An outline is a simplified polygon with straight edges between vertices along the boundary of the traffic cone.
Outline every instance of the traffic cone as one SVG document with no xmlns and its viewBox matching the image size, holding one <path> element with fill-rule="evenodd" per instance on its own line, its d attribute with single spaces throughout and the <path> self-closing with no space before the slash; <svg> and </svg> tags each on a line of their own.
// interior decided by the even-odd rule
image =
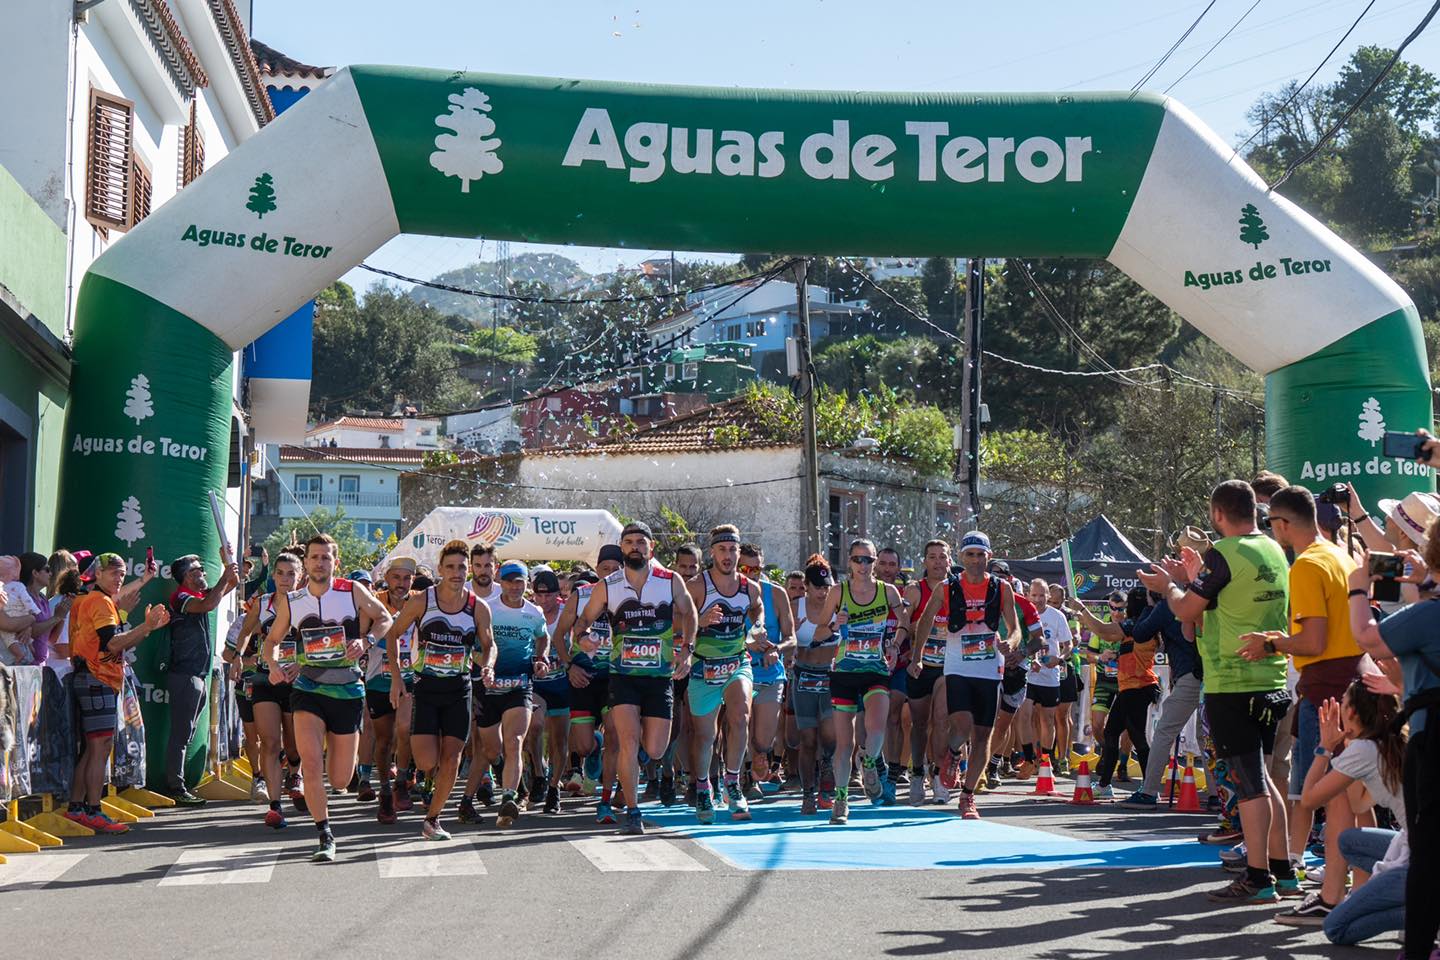
<svg viewBox="0 0 1440 960">
<path fill-rule="evenodd" d="M 1054 795 L 1056 792 L 1051 762 L 1048 754 L 1041 754 L 1038 770 L 1036 785 L 1031 795 Z"/>
<path fill-rule="evenodd" d="M 1081 759 L 1075 778 L 1075 786 L 1073 799 L 1069 802 L 1073 805 L 1094 805 L 1096 802 L 1093 795 L 1088 761 Z"/>
<path fill-rule="evenodd" d="M 1181 787 L 1179 801 L 1176 808 L 1176 812 L 1185 813 L 1203 813 L 1199 800 L 1193 768 L 1187 757 L 1187 762 Z"/>
<path fill-rule="evenodd" d="M 1167 785 L 1166 789 L 1167 803 L 1173 803 L 1178 793 L 1180 773 L 1177 767 L 1177 755 L 1171 754 L 1164 780 Z"/>
</svg>

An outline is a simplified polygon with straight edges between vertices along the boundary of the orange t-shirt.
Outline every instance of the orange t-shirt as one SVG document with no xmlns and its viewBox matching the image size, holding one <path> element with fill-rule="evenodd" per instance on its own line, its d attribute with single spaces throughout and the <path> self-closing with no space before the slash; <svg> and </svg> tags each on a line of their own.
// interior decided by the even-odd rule
<svg viewBox="0 0 1440 960">
<path fill-rule="evenodd" d="M 123 690 L 124 668 L 123 652 L 107 653 L 102 651 L 100 645 L 100 631 L 109 626 L 119 633 L 122 625 L 118 611 L 112 599 L 98 588 L 77 598 L 70 610 L 69 633 L 72 663 L 82 658 L 88 671 L 117 692 Z"/>
</svg>

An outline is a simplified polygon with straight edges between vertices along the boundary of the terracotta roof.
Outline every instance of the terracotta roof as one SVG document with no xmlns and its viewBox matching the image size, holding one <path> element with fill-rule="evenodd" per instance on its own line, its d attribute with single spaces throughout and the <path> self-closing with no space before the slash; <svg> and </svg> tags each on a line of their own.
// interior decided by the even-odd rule
<svg viewBox="0 0 1440 960">
<path fill-rule="evenodd" d="M 274 119 L 275 114 L 264 87 L 259 69 L 249 45 L 244 22 L 240 17 L 231 0 L 207 0 L 211 12 L 244 89 L 249 106 L 259 125 L 263 126 Z"/>
<path fill-rule="evenodd" d="M 345 428 L 394 432 L 403 432 L 405 420 L 401 418 L 378 418 L 343 416 L 336 420 L 318 425 L 306 433 L 312 433 L 331 428 Z"/>
<path fill-rule="evenodd" d="M 666 454 L 690 452 L 723 452 L 738 448 L 735 443 L 716 442 L 716 432 L 725 427 L 739 428 L 740 446 L 747 450 L 796 446 L 799 441 L 767 440 L 741 396 L 648 425 L 629 435 L 614 435 L 584 445 L 536 449 L 533 453 L 567 455 Z"/>
<path fill-rule="evenodd" d="M 280 462 L 321 462 L 369 464 L 402 464 L 420 466 L 426 455 L 435 451 L 431 449 L 396 448 L 316 447 L 302 447 L 283 444 L 280 448 Z M 479 460 L 479 455 L 470 450 L 454 450 L 455 454 L 464 462 Z"/>
<path fill-rule="evenodd" d="M 268 78 L 285 78 L 324 79 L 333 74 L 334 67 L 320 67 L 302 63 L 251 37 L 249 44 L 261 74 Z"/>
<path fill-rule="evenodd" d="M 176 85 L 186 98 L 194 95 L 195 88 L 208 86 L 209 78 L 179 26 L 166 0 L 130 0 L 130 5 L 136 17 L 140 20 Z"/>
</svg>

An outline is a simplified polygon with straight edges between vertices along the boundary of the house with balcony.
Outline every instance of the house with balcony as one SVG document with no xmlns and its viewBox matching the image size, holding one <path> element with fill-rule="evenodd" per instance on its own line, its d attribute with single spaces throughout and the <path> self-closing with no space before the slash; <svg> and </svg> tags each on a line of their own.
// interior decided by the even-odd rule
<svg viewBox="0 0 1440 960">
<path fill-rule="evenodd" d="M 306 431 L 305 446 L 320 446 L 386 449 L 410 449 L 433 450 L 444 446 L 440 420 L 436 418 L 402 417 L 380 418 L 376 417 L 342 416 L 335 420 L 320 424 Z"/>
</svg>

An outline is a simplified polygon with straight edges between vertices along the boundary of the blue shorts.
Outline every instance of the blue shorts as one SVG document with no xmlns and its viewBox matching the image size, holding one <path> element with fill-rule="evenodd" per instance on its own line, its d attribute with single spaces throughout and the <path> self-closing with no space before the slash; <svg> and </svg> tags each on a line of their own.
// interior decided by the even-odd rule
<svg viewBox="0 0 1440 960">
<path fill-rule="evenodd" d="M 557 677 L 535 682 L 533 686 L 535 695 L 544 702 L 547 716 L 555 717 L 562 716 L 568 717 L 570 713 L 572 691 L 567 674 L 562 673 Z"/>
<path fill-rule="evenodd" d="M 693 660 L 688 688 L 688 700 L 691 716 L 704 716 L 714 712 L 723 704 L 725 693 L 729 686 L 743 680 L 753 682 L 753 675 L 749 658 L 743 654 L 738 657 L 738 665 L 731 664 L 736 658 L 717 658 L 708 660 L 697 656 Z M 713 676 L 718 672 L 713 668 L 711 678 L 706 678 L 707 664 L 712 666 L 719 665 L 731 665 L 734 669 L 722 669 L 719 676 Z"/>
<path fill-rule="evenodd" d="M 897 667 L 890 675 L 890 689 L 908 697 L 909 678 L 906 667 Z"/>
</svg>

